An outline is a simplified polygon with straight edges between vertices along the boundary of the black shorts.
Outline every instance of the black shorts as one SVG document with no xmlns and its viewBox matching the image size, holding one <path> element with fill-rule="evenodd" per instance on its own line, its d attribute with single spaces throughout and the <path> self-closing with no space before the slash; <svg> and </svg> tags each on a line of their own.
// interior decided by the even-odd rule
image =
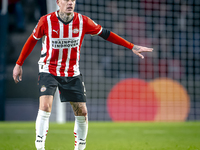
<svg viewBox="0 0 200 150">
<path fill-rule="evenodd" d="M 60 95 L 61 102 L 86 102 L 86 92 L 84 84 L 82 77 L 82 75 L 80 75 L 73 77 L 63 77 L 55 76 L 51 74 L 47 73 L 39 73 L 38 80 L 39 90 L 39 94 L 40 96 L 47 95 L 52 95 L 54 96 L 57 86 L 58 87 Z"/>
</svg>

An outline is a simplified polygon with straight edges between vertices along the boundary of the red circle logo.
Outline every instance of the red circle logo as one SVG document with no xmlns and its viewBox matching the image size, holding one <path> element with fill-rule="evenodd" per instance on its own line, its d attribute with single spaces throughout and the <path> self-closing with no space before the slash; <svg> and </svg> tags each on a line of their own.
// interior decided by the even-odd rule
<svg viewBox="0 0 200 150">
<path fill-rule="evenodd" d="M 129 78 L 131 79 L 126 79 L 121 81 L 114 86 L 111 90 L 108 96 L 107 103 L 108 111 L 110 116 L 113 121 L 153 121 L 157 112 L 158 105 L 157 101 L 158 102 L 154 92 L 152 88 L 148 85 L 148 83 L 143 80 Z"/>
</svg>

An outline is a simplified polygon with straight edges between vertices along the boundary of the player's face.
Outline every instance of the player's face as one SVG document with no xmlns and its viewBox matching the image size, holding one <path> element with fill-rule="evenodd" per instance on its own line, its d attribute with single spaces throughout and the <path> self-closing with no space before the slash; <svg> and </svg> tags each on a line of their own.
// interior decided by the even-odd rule
<svg viewBox="0 0 200 150">
<path fill-rule="evenodd" d="M 74 12 L 75 4 L 76 0 L 57 0 L 57 3 L 60 8 L 60 11 L 69 15 L 73 13 Z"/>
</svg>

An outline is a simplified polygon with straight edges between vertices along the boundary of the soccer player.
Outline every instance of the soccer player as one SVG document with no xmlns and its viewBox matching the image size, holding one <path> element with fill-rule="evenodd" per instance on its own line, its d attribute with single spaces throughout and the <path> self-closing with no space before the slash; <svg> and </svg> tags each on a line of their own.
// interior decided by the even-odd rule
<svg viewBox="0 0 200 150">
<path fill-rule="evenodd" d="M 85 34 L 97 35 L 111 42 L 125 47 L 132 50 L 137 55 L 142 58 L 144 58 L 141 52 L 150 52 L 154 49 L 135 45 L 129 42 L 112 32 L 103 28 L 88 17 L 80 14 L 74 11 L 76 0 L 57 0 L 57 5 L 59 6 L 59 10 L 41 17 L 33 32 L 26 42 L 24 46 L 13 70 L 13 76 L 15 83 L 17 83 L 22 80 L 22 66 L 26 58 L 31 52 L 39 39 L 42 38 L 42 45 L 41 56 L 38 63 L 39 65 L 39 88 L 40 96 L 39 101 L 40 101 L 38 114 L 36 121 L 36 136 L 35 145 L 38 150 L 45 150 L 45 141 L 48 130 L 53 98 L 56 89 L 58 86 L 60 93 L 61 102 L 70 102 L 74 112 L 75 118 L 74 132 L 75 140 L 75 146 L 74 150 L 84 150 L 86 146 L 86 140 L 88 129 L 88 123 L 86 101 L 86 96 L 84 84 L 79 69 L 79 62 L 81 45 Z"/>
</svg>

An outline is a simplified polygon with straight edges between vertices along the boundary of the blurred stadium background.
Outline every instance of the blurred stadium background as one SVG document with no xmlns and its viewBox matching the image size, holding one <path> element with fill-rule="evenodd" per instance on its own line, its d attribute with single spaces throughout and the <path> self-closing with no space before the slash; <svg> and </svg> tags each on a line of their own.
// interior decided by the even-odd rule
<svg viewBox="0 0 200 150">
<path fill-rule="evenodd" d="M 96 22 L 106 28 L 116 33 L 134 44 L 154 48 L 153 53 L 144 53 L 145 57 L 143 60 L 134 55 L 132 51 L 108 42 L 98 37 L 85 36 L 82 47 L 80 63 L 80 70 L 83 75 L 87 92 L 87 103 L 89 115 L 89 120 L 110 121 L 177 121 L 200 120 L 200 11 L 200 0 L 133 0 L 77 0 L 76 11 L 91 18 Z M 18 57 L 23 45 L 33 29 L 41 15 L 46 13 L 46 2 L 43 0 L 22 0 L 15 4 L 9 4 L 8 13 L 1 13 L 0 21 L 1 33 L 1 37 L 0 86 L 0 120 L 13 121 L 34 121 L 36 117 L 38 109 L 38 94 L 37 81 L 38 69 L 37 62 L 40 56 L 41 42 L 40 40 L 29 57 L 28 57 L 23 66 L 23 81 L 16 85 L 12 78 L 12 70 Z M 66 106 L 66 121 L 74 120 L 73 112 L 69 104 L 62 104 Z M 56 121 L 56 107 L 54 107 L 51 117 L 51 121 Z M 24 24 L 23 28 L 17 27 L 17 22 Z M 19 9 L 16 14 L 15 8 Z M 19 14 L 22 18 L 16 15 Z"/>
</svg>

